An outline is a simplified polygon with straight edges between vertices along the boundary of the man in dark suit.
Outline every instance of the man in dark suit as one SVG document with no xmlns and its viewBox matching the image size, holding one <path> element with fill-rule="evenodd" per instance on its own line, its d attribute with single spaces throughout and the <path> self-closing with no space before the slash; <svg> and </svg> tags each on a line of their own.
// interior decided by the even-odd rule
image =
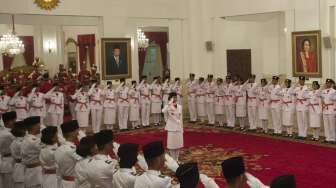
<svg viewBox="0 0 336 188">
<path fill-rule="evenodd" d="M 127 74 L 128 72 L 128 66 L 126 58 L 126 54 L 121 55 L 121 51 L 119 46 L 115 46 L 114 48 L 113 46 L 113 53 L 111 54 L 107 54 L 106 73 L 108 75 L 114 75 Z"/>
</svg>

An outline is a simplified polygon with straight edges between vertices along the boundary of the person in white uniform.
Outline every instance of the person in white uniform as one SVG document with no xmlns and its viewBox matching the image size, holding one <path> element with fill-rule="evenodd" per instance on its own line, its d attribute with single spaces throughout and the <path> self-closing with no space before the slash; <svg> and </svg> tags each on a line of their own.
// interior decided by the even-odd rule
<svg viewBox="0 0 336 188">
<path fill-rule="evenodd" d="M 61 179 L 60 184 L 62 188 L 75 188 L 76 186 L 75 166 L 77 162 L 79 159 L 78 155 L 75 153 L 76 149 L 76 147 L 74 143 L 78 141 L 78 136 L 79 126 L 77 120 L 73 120 L 62 123 L 61 127 L 62 133 L 65 139 L 65 142 L 55 150 L 55 157 L 56 163 L 58 167 L 58 171 L 60 178 Z"/>
<path fill-rule="evenodd" d="M 43 169 L 43 176 L 42 187 L 54 188 L 58 188 L 58 180 L 56 172 L 57 172 L 57 167 L 55 157 L 55 151 L 57 150 L 58 146 L 58 135 L 57 131 L 58 131 L 57 127 L 53 126 L 49 126 L 45 128 L 44 128 L 41 133 L 42 133 L 41 137 L 42 147 L 39 158 Z"/>
<path fill-rule="evenodd" d="M 129 122 L 130 120 L 133 129 L 141 128 L 139 127 L 140 121 L 140 102 L 139 104 L 140 97 L 140 93 L 137 89 L 137 83 L 134 79 L 131 84 L 132 84 L 130 89 L 129 90 L 128 95 L 130 107 L 129 118 Z"/>
<path fill-rule="evenodd" d="M 115 173 L 113 176 L 112 187 L 115 188 L 128 188 L 134 187 L 135 181 L 137 176 L 141 175 L 142 174 L 136 172 L 134 168 L 138 160 L 137 157 L 138 155 L 139 145 L 132 143 L 124 143 L 126 144 L 121 144 L 119 148 L 118 149 L 119 167 L 120 167 Z"/>
<path fill-rule="evenodd" d="M 0 87 L 0 116 L 4 113 L 9 111 L 9 104 L 11 100 L 11 97 L 7 95 L 3 87 L 1 85 Z"/>
<path fill-rule="evenodd" d="M 205 99 L 206 103 L 205 103 L 208 120 L 208 125 L 213 126 L 214 126 L 215 122 L 214 102 L 215 100 L 215 83 L 213 80 L 213 75 L 208 75 L 207 80 L 206 84 L 205 82 L 206 95 Z"/>
<path fill-rule="evenodd" d="M 269 110 L 269 104 L 270 94 L 268 88 L 267 80 L 264 78 L 262 78 L 260 82 L 261 82 L 259 87 L 258 85 L 257 93 L 258 105 L 258 115 L 260 122 L 260 128 L 259 132 L 262 132 L 266 134 L 268 133 L 268 128 Z"/>
<path fill-rule="evenodd" d="M 38 87 L 34 87 L 28 96 L 28 101 L 30 105 L 29 108 L 29 115 L 32 116 L 40 116 L 41 118 L 42 124 L 44 124 L 43 120 L 45 119 L 46 115 L 46 98 L 44 93 L 40 92 Z"/>
<path fill-rule="evenodd" d="M 309 116 L 309 125 L 312 130 L 313 134 L 312 140 L 317 141 L 319 141 L 320 134 L 320 130 L 322 118 L 322 103 L 320 86 L 318 82 L 319 81 L 313 81 L 311 90 L 304 96 L 307 99 Z"/>
<path fill-rule="evenodd" d="M 272 118 L 272 123 L 275 135 L 279 135 L 282 133 L 281 126 L 281 87 L 282 86 L 278 85 L 279 77 L 277 76 L 273 76 L 271 85 L 268 86 L 269 91 L 270 95 L 270 106 Z"/>
<path fill-rule="evenodd" d="M 239 122 L 240 128 L 240 130 L 245 130 L 246 126 L 245 128 L 247 113 L 247 87 L 248 79 L 244 84 L 240 77 L 238 77 L 237 80 L 236 84 L 234 88 L 234 92 L 236 105 L 236 116 Z"/>
<path fill-rule="evenodd" d="M 94 132 L 95 133 L 100 131 L 102 122 L 103 104 L 103 91 L 100 87 L 100 85 L 99 81 L 95 81 L 95 83 L 93 84 L 88 92 L 88 94 L 90 97 L 90 104 L 91 118 L 91 122 L 92 128 Z"/>
<path fill-rule="evenodd" d="M 183 106 L 183 101 L 182 88 L 181 81 L 179 77 L 176 77 L 175 80 L 174 86 L 172 88 L 172 92 L 175 92 L 177 95 L 177 103 L 182 106 Z"/>
<path fill-rule="evenodd" d="M 249 127 L 250 132 L 251 131 L 256 131 L 257 127 L 257 121 L 258 117 L 257 112 L 257 97 L 256 93 L 257 85 L 259 84 L 255 83 L 255 81 L 256 76 L 255 75 L 251 75 L 249 79 L 249 83 L 247 85 L 247 97 L 248 101 L 247 102 Z"/>
<path fill-rule="evenodd" d="M 137 88 L 138 91 L 140 91 L 140 99 L 141 119 L 142 125 L 143 127 L 147 127 L 149 126 L 150 108 L 150 86 L 147 82 L 147 78 L 146 76 L 142 76 L 141 80 L 142 80 L 138 87 Z"/>
<path fill-rule="evenodd" d="M 190 118 L 190 122 L 192 123 L 196 123 L 197 119 L 196 99 L 197 82 L 195 79 L 195 74 L 191 73 L 189 76 L 189 79 L 186 84 L 187 88 L 188 102 L 188 109 Z M 168 97 L 167 98 L 168 100 Z"/>
<path fill-rule="evenodd" d="M 17 120 L 21 121 L 28 117 L 29 113 L 29 106 L 28 99 L 24 92 L 24 88 L 23 88 L 17 92 L 12 98 L 10 102 L 11 105 L 12 103 L 17 114 Z"/>
<path fill-rule="evenodd" d="M 102 130 L 94 135 L 95 143 L 97 144 L 98 150 L 97 154 L 93 156 L 92 160 L 89 161 L 88 165 L 87 176 L 88 174 L 88 179 L 93 187 L 110 188 L 112 188 L 113 174 L 115 173 L 116 169 L 117 161 L 111 158 L 109 154 L 113 153 L 113 134 L 112 130 Z"/>
<path fill-rule="evenodd" d="M 38 188 L 42 186 L 42 170 L 41 163 L 39 159 L 39 157 L 41 149 L 41 141 L 39 137 L 41 131 L 40 118 L 39 116 L 31 116 L 33 117 L 29 117 L 24 120 L 25 126 L 27 130 L 27 134 L 24 138 L 23 143 L 21 148 L 22 156 L 22 164 L 25 165 L 24 183 L 26 188 Z"/>
<path fill-rule="evenodd" d="M 88 175 L 89 165 L 89 161 L 91 161 L 93 156 L 97 154 L 98 149 L 95 141 L 94 136 L 86 136 L 81 139 L 79 144 L 77 148 L 76 149 L 76 154 L 80 156 L 80 160 L 76 163 L 75 168 L 76 180 L 77 188 L 90 188 L 92 187 L 88 179 L 89 179 Z"/>
<path fill-rule="evenodd" d="M 220 127 L 222 127 L 224 126 L 225 116 L 224 106 L 225 102 L 225 92 L 223 86 L 223 79 L 221 78 L 217 78 L 215 90 L 215 112 L 216 118 L 215 116 L 216 121 Z"/>
<path fill-rule="evenodd" d="M 171 188 L 173 187 L 172 183 L 172 179 L 173 178 L 162 175 L 161 172 L 165 164 L 164 147 L 162 142 L 160 141 L 154 141 L 143 146 L 143 151 L 145 159 L 148 165 L 148 170 L 146 171 L 141 175 L 136 177 L 134 188 Z"/>
<path fill-rule="evenodd" d="M 225 93 L 225 110 L 227 125 L 228 128 L 234 128 L 235 124 L 235 100 L 234 89 L 234 85 L 232 82 L 231 76 L 227 75 L 226 78 L 225 84 L 223 86 Z"/>
<path fill-rule="evenodd" d="M 57 126 L 60 133 L 60 126 L 63 122 L 64 114 L 64 95 L 61 91 L 58 85 L 59 84 L 54 84 L 54 88 L 50 90 L 50 91 L 46 93 L 46 97 L 50 100 L 48 111 L 48 112 L 50 116 L 49 121 L 50 119 L 50 124 L 53 126 Z"/>
<path fill-rule="evenodd" d="M 159 77 L 155 77 L 153 82 L 151 85 L 151 112 L 153 120 L 154 126 L 159 126 L 160 122 L 161 113 L 162 99 L 162 88 L 160 82 Z"/>
<path fill-rule="evenodd" d="M 117 103 L 116 102 L 117 98 L 115 90 L 113 89 L 112 82 L 110 81 L 107 82 L 107 87 L 105 88 L 103 92 L 104 96 L 105 96 L 103 105 L 104 109 L 104 124 L 108 129 L 112 129 L 116 122 L 117 107 Z"/>
<path fill-rule="evenodd" d="M 11 132 L 15 138 L 15 139 L 10 145 L 11 154 L 13 158 L 14 162 L 13 172 L 12 175 L 14 184 L 13 188 L 24 188 L 24 175 L 25 167 L 22 163 L 22 160 L 21 149 L 24 137 L 26 133 L 26 130 L 24 126 L 25 125 L 23 121 L 19 121 L 15 123 L 15 124 L 11 131 Z"/>
<path fill-rule="evenodd" d="M 180 149 L 183 148 L 184 143 L 183 140 L 183 121 L 182 106 L 177 103 L 177 94 L 173 92 L 169 95 L 169 104 L 164 107 L 162 111 L 168 113 L 168 119 L 166 124 L 165 129 L 168 132 L 167 137 L 167 147 L 169 151 L 170 154 L 175 161 L 178 161 L 179 157 Z"/>
<path fill-rule="evenodd" d="M 164 82 L 162 86 L 163 98 L 162 96 L 163 102 L 163 104 L 164 106 L 168 104 L 169 103 L 168 99 L 169 95 L 172 91 L 172 87 L 173 87 L 170 82 L 170 77 L 166 77 Z M 164 119 L 166 123 L 167 120 L 167 114 L 164 114 Z"/>
<path fill-rule="evenodd" d="M 326 79 L 325 88 L 323 88 L 321 96 L 322 96 L 322 104 L 323 116 L 324 130 L 325 138 L 325 142 L 330 143 L 335 143 L 336 139 L 335 120 L 335 105 L 334 105 L 336 98 L 336 90 L 332 87 L 336 84 L 335 83 L 332 79 Z"/>
<path fill-rule="evenodd" d="M 282 94 L 282 124 L 287 134 L 286 136 L 291 137 L 293 136 L 294 116 L 295 114 L 295 88 L 291 86 L 291 81 L 290 79 L 286 79 L 284 82 L 284 87 L 281 92 Z"/>
<path fill-rule="evenodd" d="M 89 126 L 89 120 L 90 108 L 93 106 L 91 105 L 90 104 L 88 90 L 89 92 L 88 86 L 84 86 L 77 90 L 76 90 L 75 94 L 70 97 L 75 100 L 76 100 L 75 112 L 76 118 L 78 122 L 80 129 L 85 132 Z M 92 125 L 92 129 L 94 133 L 95 132 L 98 131 L 98 127 Z"/>
<path fill-rule="evenodd" d="M 12 176 L 13 170 L 13 158 L 11 154 L 10 146 L 13 141 L 14 141 L 15 137 L 12 135 L 11 130 L 13 128 L 17 118 L 16 112 L 14 111 L 10 111 L 12 112 L 6 112 L 2 114 L 2 119 L 4 124 L 5 125 L 0 127 L 0 152 L 1 156 L 0 167 L 0 183 L 1 187 L 8 187 L 6 186 L 12 187 L 13 185 L 13 180 Z"/>
<path fill-rule="evenodd" d="M 119 128 L 121 131 L 126 130 L 128 129 L 127 124 L 128 122 L 129 108 L 128 93 L 129 89 L 126 85 L 125 80 L 123 77 L 121 80 L 120 78 L 120 84 L 116 90 L 118 97 L 118 118 Z"/>
<path fill-rule="evenodd" d="M 308 124 L 308 112 L 307 101 L 304 97 L 309 91 L 308 92 L 308 88 L 305 84 L 305 77 L 303 76 L 299 76 L 299 83 L 297 87 L 295 88 L 296 102 L 296 112 L 298 128 L 298 138 L 303 139 L 305 139 L 307 136 Z"/>
<path fill-rule="evenodd" d="M 196 92 L 197 108 L 197 115 L 200 121 L 200 124 L 204 124 L 206 115 L 205 109 L 206 111 L 206 102 L 205 100 L 206 90 L 204 82 L 204 78 L 202 77 L 200 77 L 198 81 Z"/>
</svg>

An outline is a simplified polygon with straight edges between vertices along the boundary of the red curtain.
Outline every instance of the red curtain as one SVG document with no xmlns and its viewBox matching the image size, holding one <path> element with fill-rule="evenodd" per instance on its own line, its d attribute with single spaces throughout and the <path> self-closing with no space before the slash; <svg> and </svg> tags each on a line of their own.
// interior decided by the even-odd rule
<svg viewBox="0 0 336 188">
<path fill-rule="evenodd" d="M 161 50 L 162 61 L 163 65 L 163 70 L 170 68 L 168 67 L 167 66 L 167 49 L 168 37 L 168 33 L 166 32 L 145 32 L 146 37 L 149 39 L 149 42 L 155 41 L 155 43 L 159 45 Z M 141 74 L 142 74 L 144 62 L 145 60 L 146 50 L 140 49 L 138 49 L 139 61 L 139 75 L 142 76 Z"/>
<path fill-rule="evenodd" d="M 27 65 L 32 65 L 32 64 L 34 60 L 34 40 L 33 36 L 19 36 L 23 43 L 25 48 L 25 52 L 23 54 L 25 61 Z M 14 57 L 6 56 L 7 55 L 2 55 L 3 61 L 3 67 L 5 70 L 9 70 L 11 68 L 12 62 L 14 59 Z"/>
<path fill-rule="evenodd" d="M 91 65 L 95 64 L 95 34 L 87 34 L 83 35 L 78 35 L 79 56 L 80 67 L 81 71 L 83 69 L 85 69 L 84 64 L 85 59 L 87 59 L 90 63 Z M 88 53 L 88 55 L 90 56 L 86 57 Z"/>
</svg>

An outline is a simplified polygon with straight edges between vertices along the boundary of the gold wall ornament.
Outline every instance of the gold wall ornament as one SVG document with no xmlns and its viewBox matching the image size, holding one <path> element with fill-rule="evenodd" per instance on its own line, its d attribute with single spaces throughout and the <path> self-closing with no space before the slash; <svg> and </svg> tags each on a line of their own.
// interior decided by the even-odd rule
<svg viewBox="0 0 336 188">
<path fill-rule="evenodd" d="M 35 0 L 34 2 L 36 5 L 42 9 L 47 10 L 51 10 L 56 8 L 60 2 L 60 0 Z"/>
</svg>

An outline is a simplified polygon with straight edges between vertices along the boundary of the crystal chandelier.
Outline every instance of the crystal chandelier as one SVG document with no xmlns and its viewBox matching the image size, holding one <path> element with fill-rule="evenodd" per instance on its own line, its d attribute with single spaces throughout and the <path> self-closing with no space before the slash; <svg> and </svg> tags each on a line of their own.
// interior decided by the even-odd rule
<svg viewBox="0 0 336 188">
<path fill-rule="evenodd" d="M 2 36 L 0 39 L 0 50 L 1 54 L 9 55 L 10 56 L 14 56 L 16 55 L 24 52 L 24 45 L 22 42 L 16 35 L 14 21 L 14 15 L 12 15 L 12 32 L 7 34 L 2 35 Z"/>
<path fill-rule="evenodd" d="M 149 40 L 141 29 L 137 29 L 138 46 L 140 49 L 144 49 L 148 47 L 149 41 Z"/>
</svg>

